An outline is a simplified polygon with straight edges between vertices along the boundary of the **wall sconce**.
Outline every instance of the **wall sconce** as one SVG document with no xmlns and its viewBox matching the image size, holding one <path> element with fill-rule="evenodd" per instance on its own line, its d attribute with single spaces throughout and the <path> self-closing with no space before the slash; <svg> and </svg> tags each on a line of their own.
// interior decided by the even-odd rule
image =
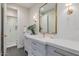
<svg viewBox="0 0 79 59">
<path fill-rule="evenodd" d="M 38 21 L 36 13 L 33 17 L 33 19 L 36 23 Z"/>
<path fill-rule="evenodd" d="M 73 12 L 72 4 L 66 4 L 67 12 L 68 15 L 71 15 Z"/>
</svg>

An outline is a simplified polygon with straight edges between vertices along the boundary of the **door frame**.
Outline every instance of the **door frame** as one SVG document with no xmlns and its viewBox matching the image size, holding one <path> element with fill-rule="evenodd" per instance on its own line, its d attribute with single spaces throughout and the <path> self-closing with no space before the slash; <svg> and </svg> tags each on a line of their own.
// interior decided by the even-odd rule
<svg viewBox="0 0 79 59">
<path fill-rule="evenodd" d="M 3 3 L 1 3 L 1 56 L 4 56 L 4 10 Z"/>
<path fill-rule="evenodd" d="M 6 44 L 6 40 L 7 34 L 5 29 L 7 28 L 7 24 L 6 26 L 7 20 L 6 21 L 7 17 L 7 13 L 6 10 L 7 12 L 7 7 L 11 7 L 10 8 L 17 10 L 17 27 L 18 25 L 18 19 L 19 21 L 18 16 L 19 15 L 18 12 L 19 14 L 18 8 L 13 7 L 10 5 L 8 6 L 8 3 L 5 3 L 4 6 L 4 55 L 5 55 L 7 51 L 6 52 L 7 47 Z M 17 35 L 18 33 L 18 26 L 17 28 Z M 17 36 L 17 43 L 18 41 L 18 34 Z M 16 44 L 17 46 L 19 45 L 17 44 Z"/>
</svg>

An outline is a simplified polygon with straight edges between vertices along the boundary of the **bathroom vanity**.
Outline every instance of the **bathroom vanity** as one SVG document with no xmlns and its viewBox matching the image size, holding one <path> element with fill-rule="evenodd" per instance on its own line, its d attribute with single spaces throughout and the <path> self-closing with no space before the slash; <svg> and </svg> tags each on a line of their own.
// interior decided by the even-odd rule
<svg viewBox="0 0 79 59">
<path fill-rule="evenodd" d="M 73 41 L 66 39 L 58 39 L 53 37 L 52 35 L 55 35 L 57 34 L 57 26 L 58 28 L 57 24 L 58 20 L 57 22 L 57 4 L 55 3 L 56 4 L 51 4 L 47 3 L 45 4 L 39 8 L 39 25 L 38 23 L 39 27 L 39 33 L 44 33 L 42 34 L 32 35 L 25 33 L 24 37 L 25 35 L 24 46 L 26 52 L 27 50 L 28 54 L 28 55 L 33 56 L 79 56 L 79 45 L 78 47 L 79 43 L 78 41 Z M 46 35 L 48 34 L 52 34 L 50 35 Z M 47 34 L 45 34 L 46 32 Z"/>
<path fill-rule="evenodd" d="M 25 41 L 24 46 L 25 50 L 27 51 L 29 56 L 79 56 L 79 47 L 76 45 L 79 45 L 79 43 L 77 42 L 73 42 L 69 40 L 61 39 L 53 39 L 49 37 L 45 37 L 38 35 L 31 35 L 25 34 L 25 39 L 24 43 Z"/>
</svg>

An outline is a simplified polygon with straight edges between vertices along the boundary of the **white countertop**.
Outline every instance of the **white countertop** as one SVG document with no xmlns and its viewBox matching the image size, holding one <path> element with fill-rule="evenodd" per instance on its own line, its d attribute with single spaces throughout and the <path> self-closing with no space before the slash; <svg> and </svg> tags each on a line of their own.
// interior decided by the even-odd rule
<svg viewBox="0 0 79 59">
<path fill-rule="evenodd" d="M 45 44 L 57 47 L 61 49 L 62 49 L 73 52 L 74 53 L 79 55 L 79 45 L 78 47 L 79 43 L 78 41 L 73 41 L 66 39 L 68 40 L 64 39 L 52 39 L 48 37 L 42 38 L 44 37 L 39 37 L 36 35 L 31 35 L 25 34 L 24 36 L 28 38 L 36 40 L 43 43 L 44 44 Z"/>
</svg>

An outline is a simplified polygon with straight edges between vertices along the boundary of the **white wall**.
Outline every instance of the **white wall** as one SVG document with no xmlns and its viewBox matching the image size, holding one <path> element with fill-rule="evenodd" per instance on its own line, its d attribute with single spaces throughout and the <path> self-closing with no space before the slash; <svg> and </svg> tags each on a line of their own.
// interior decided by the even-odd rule
<svg viewBox="0 0 79 59">
<path fill-rule="evenodd" d="M 26 26 L 28 26 L 29 14 L 29 9 L 28 9 L 24 7 L 19 6 L 15 4 L 8 4 L 9 7 L 14 8 L 18 10 L 18 35 L 17 33 L 18 37 L 18 40 L 17 45 L 18 43 L 18 48 L 23 47 L 23 42 L 24 36 L 23 32 L 24 30 L 24 26 L 28 27 Z"/>
<path fill-rule="evenodd" d="M 58 9 L 58 14 L 57 12 L 58 16 L 57 19 L 58 17 L 58 30 L 57 34 L 55 38 L 69 39 L 70 40 L 79 41 L 79 4 L 72 4 L 74 9 L 73 10 L 73 14 L 69 16 L 70 15 L 67 15 L 65 4 L 58 4 L 57 11 Z M 39 4 L 37 5 L 32 8 L 31 7 L 30 13 L 31 11 L 30 16 L 30 22 L 31 24 L 34 23 L 32 17 L 35 13 L 36 14 L 39 16 L 38 12 L 39 14 L 39 8 L 40 4 Z M 38 30 L 39 29 L 39 25 L 37 25 Z M 39 24 L 39 23 L 40 22 L 36 23 Z M 38 19 L 39 21 L 39 18 Z"/>
<path fill-rule="evenodd" d="M 29 17 L 30 15 L 29 19 L 30 17 L 29 21 L 29 25 L 30 25 L 35 23 L 33 19 L 33 16 L 36 15 L 37 15 L 37 19 L 38 21 L 36 22 L 37 26 L 37 30 L 36 28 L 37 32 L 36 30 L 37 34 L 39 32 L 39 9 L 41 5 L 42 7 L 43 3 L 40 3 L 34 6 L 30 9 L 30 13 Z"/>
<path fill-rule="evenodd" d="M 79 41 L 79 4 L 72 4 L 73 8 L 73 14 L 71 15 L 67 15 L 66 8 L 65 4 L 58 4 L 58 32 L 57 36 L 58 38 L 62 38 L 72 40 Z"/>
</svg>

